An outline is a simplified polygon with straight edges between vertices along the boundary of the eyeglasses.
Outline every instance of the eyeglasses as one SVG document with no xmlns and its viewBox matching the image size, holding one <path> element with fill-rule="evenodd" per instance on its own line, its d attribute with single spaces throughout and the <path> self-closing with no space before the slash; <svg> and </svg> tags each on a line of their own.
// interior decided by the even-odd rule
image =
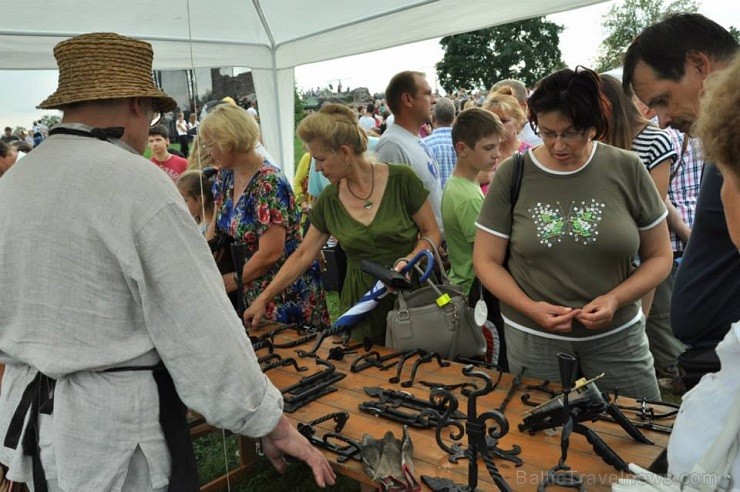
<svg viewBox="0 0 740 492">
<path fill-rule="evenodd" d="M 566 142 L 575 141 L 582 139 L 585 135 L 586 131 L 571 131 L 573 130 L 560 133 L 549 131 L 537 131 L 536 134 L 538 136 L 544 141 L 554 141 L 559 137 L 562 141 Z"/>
</svg>

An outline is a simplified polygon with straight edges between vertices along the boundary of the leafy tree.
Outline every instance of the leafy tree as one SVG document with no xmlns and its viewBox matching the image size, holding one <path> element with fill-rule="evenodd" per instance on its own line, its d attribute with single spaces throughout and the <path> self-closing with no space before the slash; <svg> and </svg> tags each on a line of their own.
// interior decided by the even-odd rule
<svg viewBox="0 0 740 492">
<path fill-rule="evenodd" d="M 541 17 L 444 37 L 439 41 L 446 54 L 436 66 L 438 78 L 441 84 L 448 93 L 460 88 L 487 88 L 497 81 L 507 78 L 516 78 L 531 86 L 544 76 L 565 66 L 559 46 L 559 35 L 564 28 Z"/>
<path fill-rule="evenodd" d="M 294 124 L 297 126 L 302 119 L 306 116 L 306 112 L 304 106 L 303 101 L 298 92 L 297 88 L 294 84 Z"/>
<path fill-rule="evenodd" d="M 626 0 L 622 3 L 616 4 L 611 7 L 608 13 L 603 16 L 602 27 L 607 34 L 601 44 L 595 70 L 599 72 L 603 72 L 621 66 L 625 51 L 634 38 L 646 28 L 673 13 L 696 12 L 698 8 L 696 0 L 672 0 L 668 2 L 664 0 Z"/>
<path fill-rule="evenodd" d="M 730 26 L 729 31 L 734 38 L 735 38 L 738 43 L 740 43 L 740 30 L 739 30 L 733 26 Z"/>
<path fill-rule="evenodd" d="M 44 114 L 39 120 L 39 122 L 49 128 L 50 128 L 57 124 L 61 122 L 61 117 L 58 115 Z"/>
</svg>

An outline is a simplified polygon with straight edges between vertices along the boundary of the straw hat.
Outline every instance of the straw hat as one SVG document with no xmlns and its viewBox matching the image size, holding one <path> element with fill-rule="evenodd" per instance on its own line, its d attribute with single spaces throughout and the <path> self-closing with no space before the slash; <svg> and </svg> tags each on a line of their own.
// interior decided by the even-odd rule
<svg viewBox="0 0 740 492">
<path fill-rule="evenodd" d="M 153 51 L 149 43 L 112 33 L 90 33 L 74 37 L 57 44 L 53 50 L 59 69 L 58 89 L 53 94 L 36 107 L 40 109 L 59 109 L 68 104 L 85 101 L 103 100 L 136 97 L 151 97 L 159 100 L 160 104 L 159 110 L 165 112 L 173 110 L 177 105 L 176 101 L 157 88 L 153 81 L 152 72 Z"/>
</svg>

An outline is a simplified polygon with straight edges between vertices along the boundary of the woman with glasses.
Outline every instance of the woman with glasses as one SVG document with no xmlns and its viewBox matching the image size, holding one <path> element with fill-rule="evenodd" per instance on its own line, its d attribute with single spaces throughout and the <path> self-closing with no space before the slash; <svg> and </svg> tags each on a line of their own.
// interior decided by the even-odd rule
<svg viewBox="0 0 740 492">
<path fill-rule="evenodd" d="M 302 239 L 299 223 L 300 216 L 291 187 L 284 175 L 273 166 L 265 164 L 263 159 L 255 150 L 259 133 L 257 123 L 251 115 L 237 105 L 223 104 L 211 110 L 199 125 L 199 146 L 211 155 L 219 169 L 213 188 L 215 212 L 206 236 L 209 240 L 223 234 L 247 245 L 246 262 L 241 272 L 222 275 L 227 294 L 237 290 L 237 275 L 241 276 L 247 305 L 251 304 L 265 289 L 289 256 L 298 249 Z M 278 292 L 266 302 L 265 316 L 266 320 L 286 323 L 297 323 L 319 329 L 330 325 L 318 262 L 314 260 L 297 281 Z"/>
<path fill-rule="evenodd" d="M 666 209 L 646 169 L 636 154 L 597 142 L 607 131 L 609 106 L 595 72 L 581 68 L 560 70 L 541 80 L 529 101 L 532 121 L 544 143 L 526 153 L 519 196 L 512 208 L 510 189 L 514 170 L 511 158 L 500 165 L 481 209 L 474 251 L 474 265 L 482 284 L 500 300 L 511 372 L 519 372 L 525 366 L 528 376 L 559 381 L 556 353 L 563 352 L 576 356 L 581 374 L 591 379 L 604 372 L 599 388 L 638 398 L 660 398 L 639 301 L 640 297 L 660 283 L 670 273 L 672 257 L 665 218 Z M 635 270 L 632 260 L 638 252 L 643 263 Z M 508 249 L 508 264 L 503 264 Z"/>
</svg>

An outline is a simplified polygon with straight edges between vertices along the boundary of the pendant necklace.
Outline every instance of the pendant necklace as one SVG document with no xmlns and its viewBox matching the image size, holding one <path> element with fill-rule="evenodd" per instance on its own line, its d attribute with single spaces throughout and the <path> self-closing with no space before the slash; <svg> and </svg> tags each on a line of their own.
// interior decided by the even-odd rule
<svg viewBox="0 0 740 492">
<path fill-rule="evenodd" d="M 374 166 L 375 165 L 371 164 L 371 188 L 370 192 L 367 197 L 363 198 L 356 195 L 351 189 L 348 181 L 346 181 L 346 185 L 349 192 L 355 198 L 364 202 L 364 209 L 371 209 L 373 205 L 373 202 L 369 200 L 372 196 L 374 191 Z"/>
</svg>

